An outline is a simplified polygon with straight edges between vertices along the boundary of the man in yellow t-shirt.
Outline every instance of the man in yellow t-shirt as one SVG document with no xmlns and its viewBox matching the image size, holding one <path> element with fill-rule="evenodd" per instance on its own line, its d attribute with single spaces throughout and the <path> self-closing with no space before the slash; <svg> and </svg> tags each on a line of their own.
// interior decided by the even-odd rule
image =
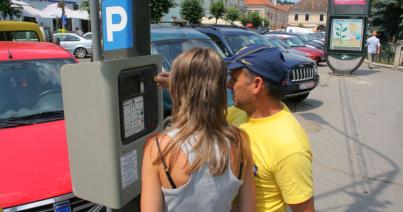
<svg viewBox="0 0 403 212">
<path fill-rule="evenodd" d="M 288 205 L 292 211 L 314 211 L 312 168 L 312 155 L 308 137 L 295 118 L 281 101 L 281 85 L 286 77 L 287 72 L 282 53 L 277 49 L 260 46 L 249 46 L 227 60 L 231 76 L 228 86 L 232 91 L 236 108 L 232 108 L 228 110 L 227 120 L 245 130 L 249 136 L 255 165 L 254 170 L 255 176 L 257 208 L 259 212 L 272 211 L 286 211 Z"/>
</svg>

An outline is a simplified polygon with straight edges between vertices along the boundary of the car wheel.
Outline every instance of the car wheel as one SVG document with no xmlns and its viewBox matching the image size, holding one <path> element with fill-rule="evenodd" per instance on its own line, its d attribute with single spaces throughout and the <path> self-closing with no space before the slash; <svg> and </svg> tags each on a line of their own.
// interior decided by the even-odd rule
<svg viewBox="0 0 403 212">
<path fill-rule="evenodd" d="M 292 101 L 296 102 L 300 102 L 304 100 L 308 97 L 309 93 L 307 93 L 305 94 L 296 96 L 291 98 Z"/>
<path fill-rule="evenodd" d="M 81 59 L 87 56 L 87 52 L 85 48 L 80 47 L 76 49 L 75 49 L 74 53 L 75 57 Z"/>
</svg>

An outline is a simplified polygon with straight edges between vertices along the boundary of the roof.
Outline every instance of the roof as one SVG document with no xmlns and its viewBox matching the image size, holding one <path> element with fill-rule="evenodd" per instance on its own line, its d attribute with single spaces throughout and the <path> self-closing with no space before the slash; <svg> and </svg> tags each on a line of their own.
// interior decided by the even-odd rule
<svg viewBox="0 0 403 212">
<path fill-rule="evenodd" d="M 288 7 L 281 5 L 277 5 L 272 2 L 268 0 L 245 0 L 245 5 L 248 6 L 264 6 L 272 8 L 286 12 L 288 12 Z"/>
<path fill-rule="evenodd" d="M 328 1 L 326 0 L 302 0 L 298 2 L 294 7 L 290 8 L 290 11 L 296 12 L 299 11 L 315 11 L 326 12 L 328 5 Z"/>
<path fill-rule="evenodd" d="M 17 60 L 45 59 L 56 58 L 74 58 L 71 54 L 64 49 L 55 44 L 46 42 L 22 42 L 4 41 L 0 41 L 0 61 Z M 8 57 L 12 56 L 12 58 Z"/>
<path fill-rule="evenodd" d="M 151 27 L 151 42 L 163 40 L 180 39 L 211 39 L 206 35 L 204 35 L 204 34 L 193 29 L 188 28 L 170 27 L 157 27 L 153 26 L 155 27 Z"/>
</svg>

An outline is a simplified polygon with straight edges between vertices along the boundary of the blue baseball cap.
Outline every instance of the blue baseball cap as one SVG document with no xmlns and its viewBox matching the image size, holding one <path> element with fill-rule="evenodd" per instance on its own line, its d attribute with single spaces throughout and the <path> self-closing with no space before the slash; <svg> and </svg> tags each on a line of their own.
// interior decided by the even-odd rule
<svg viewBox="0 0 403 212">
<path fill-rule="evenodd" d="M 239 50 L 236 54 L 231 57 L 228 57 L 224 59 L 227 65 L 227 69 L 231 71 L 235 69 L 246 68 L 250 71 L 266 79 L 275 84 L 281 85 L 286 77 L 288 72 L 285 63 L 284 57 L 281 51 L 277 48 L 273 48 L 265 46 L 257 45 L 250 45 Z"/>
</svg>

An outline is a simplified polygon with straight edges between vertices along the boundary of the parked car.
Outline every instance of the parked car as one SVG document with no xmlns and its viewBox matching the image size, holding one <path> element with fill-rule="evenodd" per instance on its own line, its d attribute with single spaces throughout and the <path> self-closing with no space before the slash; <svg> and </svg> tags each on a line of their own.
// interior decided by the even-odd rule
<svg viewBox="0 0 403 212">
<path fill-rule="evenodd" d="M 84 34 L 83 37 L 89 40 L 93 39 L 92 38 L 92 32 L 88 32 Z"/>
<path fill-rule="evenodd" d="M 40 28 L 36 23 L 28 22 L 6 21 L 0 21 L 0 41 L 19 41 L 44 42 L 45 38 Z"/>
<path fill-rule="evenodd" d="M 282 49 L 286 65 L 289 71 L 288 76 L 282 88 L 285 98 L 291 98 L 296 101 L 301 101 L 307 98 L 309 94 L 309 92 L 317 86 L 319 81 L 319 76 L 317 72 L 317 68 L 315 61 L 289 52 Z M 198 26 L 195 29 L 208 35 L 212 40 L 216 42 L 220 49 L 224 52 L 226 56 L 232 56 L 243 47 L 254 44 L 257 45 L 264 45 L 275 48 L 275 46 L 268 41 L 261 35 L 254 32 L 235 27 Z"/>
<path fill-rule="evenodd" d="M 274 34 L 278 36 L 286 36 L 284 35 L 294 36 L 296 37 L 305 44 L 306 47 L 314 48 L 323 50 L 324 48 L 324 44 L 322 41 L 318 40 L 316 40 L 311 36 L 306 33 L 285 32 L 270 32 L 266 34 Z"/>
<path fill-rule="evenodd" d="M 77 58 L 84 58 L 92 54 L 92 41 L 84 38 L 84 37 L 78 35 L 73 33 L 58 33 L 53 35 L 53 41 L 70 52 Z"/>
<path fill-rule="evenodd" d="M 52 42 L 52 34 L 50 28 L 51 27 L 45 26 L 40 26 L 40 29 L 42 33 L 44 36 L 45 41 L 48 42 Z"/>
<path fill-rule="evenodd" d="M 295 54 L 305 57 L 309 58 L 309 55 L 304 52 L 300 51 L 296 49 L 292 48 L 285 43 L 285 42 L 280 39 L 276 37 L 263 36 L 275 46 L 279 48 L 281 48 L 285 49 L 285 51 Z"/>
<path fill-rule="evenodd" d="M 326 61 L 325 56 L 325 54 L 323 50 L 312 48 L 306 47 L 306 46 L 300 39 L 296 37 L 291 35 L 277 34 L 265 34 L 264 36 L 272 37 L 272 36 L 276 37 L 280 39 L 290 47 L 303 52 L 307 54 L 309 58 L 313 59 L 317 64 L 321 62 Z"/>
<path fill-rule="evenodd" d="M 162 57 L 162 65 L 164 71 L 170 71 L 173 60 L 181 53 L 191 48 L 201 46 L 207 47 L 211 48 L 215 50 L 224 58 L 223 54 L 215 43 L 207 36 L 195 30 L 187 28 L 172 27 L 160 26 L 151 26 L 151 54 L 160 54 Z M 171 102 L 169 94 L 165 88 L 164 91 L 163 96 L 164 112 L 165 116 L 169 116 L 171 111 Z"/>
<path fill-rule="evenodd" d="M 1 143 L 0 154 L 0 169 L 2 173 L 0 183 L 0 207 L 4 212 L 23 211 L 86 211 L 95 211 L 106 210 L 100 205 L 86 201 L 74 196 L 71 183 L 63 108 L 60 74 L 60 70 L 63 65 L 78 62 L 73 55 L 55 44 L 44 42 L 0 42 L 0 139 Z"/>
</svg>

